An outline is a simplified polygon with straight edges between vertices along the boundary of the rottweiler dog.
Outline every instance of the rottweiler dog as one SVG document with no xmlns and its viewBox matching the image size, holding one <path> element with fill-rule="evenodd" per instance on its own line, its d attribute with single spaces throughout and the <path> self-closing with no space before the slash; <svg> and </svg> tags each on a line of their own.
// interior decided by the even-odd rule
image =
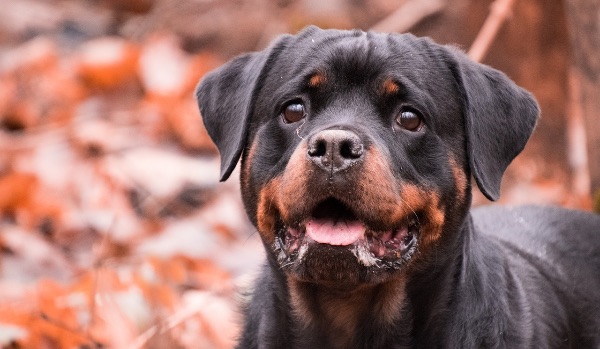
<svg viewBox="0 0 600 349">
<path fill-rule="evenodd" d="M 245 309 L 245 325 L 237 348 L 600 348 L 600 217 L 593 214 L 549 207 L 485 208 L 471 210 L 471 176 L 483 194 L 492 201 L 498 199 L 503 171 L 526 144 L 540 114 L 535 98 L 497 70 L 469 60 L 460 50 L 407 34 L 386 34 L 358 31 L 323 30 L 311 26 L 296 35 L 283 35 L 265 50 L 240 56 L 202 78 L 196 93 L 205 126 L 221 154 L 221 180 L 227 180 L 241 156 L 241 189 L 246 213 L 259 232 L 268 258 Z"/>
</svg>

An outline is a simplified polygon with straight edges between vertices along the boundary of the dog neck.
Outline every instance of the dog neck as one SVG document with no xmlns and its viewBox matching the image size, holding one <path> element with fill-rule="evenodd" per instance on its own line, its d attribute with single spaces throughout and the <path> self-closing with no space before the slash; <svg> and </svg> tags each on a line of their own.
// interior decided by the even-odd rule
<svg viewBox="0 0 600 349">
<path fill-rule="evenodd" d="M 402 313 L 405 291 L 405 281 L 401 279 L 392 280 L 382 284 L 339 288 L 289 279 L 288 283 L 293 312 L 300 323 L 307 324 L 307 328 L 318 331 L 331 348 L 347 348 L 352 347 L 351 343 L 358 339 L 354 337 L 360 327 L 376 327 L 379 331 L 397 322 Z"/>
</svg>

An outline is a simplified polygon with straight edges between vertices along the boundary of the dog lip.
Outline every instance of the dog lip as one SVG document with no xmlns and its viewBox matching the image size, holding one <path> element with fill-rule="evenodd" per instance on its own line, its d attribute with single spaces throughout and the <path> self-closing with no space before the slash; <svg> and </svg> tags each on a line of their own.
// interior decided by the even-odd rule
<svg viewBox="0 0 600 349">
<path fill-rule="evenodd" d="M 396 259 L 407 254 L 409 252 L 416 242 L 416 236 L 418 232 L 418 226 L 412 223 L 405 223 L 395 229 L 382 232 L 373 232 L 369 231 L 366 236 L 367 244 L 370 252 L 378 258 L 391 259 Z"/>
<path fill-rule="evenodd" d="M 305 215 L 291 216 L 284 220 L 280 216 L 273 248 L 282 267 L 291 266 L 300 266 L 309 255 L 308 251 L 319 246 L 329 246 L 336 249 L 346 249 L 355 255 L 358 262 L 364 266 L 378 270 L 398 270 L 411 259 L 417 249 L 421 226 L 418 215 L 407 216 L 399 221 L 393 222 L 386 221 L 384 216 L 373 217 L 365 214 L 352 205 L 334 197 L 328 197 L 315 203 L 311 210 L 305 211 Z"/>
<path fill-rule="evenodd" d="M 370 229 L 360 221 L 336 222 L 330 220 L 313 218 L 296 227 L 288 226 L 284 228 L 280 247 L 284 250 L 286 256 L 295 254 L 303 247 L 307 247 L 312 244 L 322 244 L 339 247 L 345 247 L 353 250 L 362 249 L 370 254 L 372 259 L 391 262 L 396 260 L 409 258 L 417 242 L 417 237 L 419 230 L 419 225 L 413 221 L 407 221 L 390 230 L 378 231 Z"/>
</svg>

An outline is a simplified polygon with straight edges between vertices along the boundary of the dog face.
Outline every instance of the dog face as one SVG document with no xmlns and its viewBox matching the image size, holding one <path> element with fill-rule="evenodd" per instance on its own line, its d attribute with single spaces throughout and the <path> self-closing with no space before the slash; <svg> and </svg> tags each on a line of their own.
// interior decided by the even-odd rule
<svg viewBox="0 0 600 349">
<path fill-rule="evenodd" d="M 272 264 L 293 279 L 319 283 L 351 284 L 376 283 L 403 275 L 432 259 L 458 235 L 471 201 L 470 180 L 472 174 L 482 192 L 493 201 L 498 197 L 502 174 L 510 162 L 523 148 L 536 123 L 539 108 L 531 95 L 518 87 L 500 72 L 470 61 L 460 52 L 411 35 L 379 34 L 356 31 L 321 30 L 312 26 L 295 36 L 284 36 L 264 51 L 240 56 L 204 78 L 197 90 L 197 97 L 206 128 L 220 151 L 222 181 L 227 178 L 242 155 L 241 182 L 244 202 L 248 215 L 260 233 Z"/>
</svg>

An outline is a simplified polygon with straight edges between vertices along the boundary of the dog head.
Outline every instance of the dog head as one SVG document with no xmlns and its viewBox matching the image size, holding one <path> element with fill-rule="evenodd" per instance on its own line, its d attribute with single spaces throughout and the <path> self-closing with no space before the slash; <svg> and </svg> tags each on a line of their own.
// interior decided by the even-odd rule
<svg viewBox="0 0 600 349">
<path fill-rule="evenodd" d="M 376 283 L 405 273 L 450 243 L 459 232 L 471 202 L 470 179 L 472 175 L 483 194 L 493 201 L 499 197 L 501 179 L 506 167 L 523 148 L 535 126 L 539 111 L 535 99 L 500 72 L 469 60 L 462 52 L 407 34 L 380 34 L 357 31 L 322 30 L 311 26 L 295 36 L 281 36 L 270 48 L 238 57 L 205 77 L 197 87 L 197 98 L 206 128 L 219 149 L 221 160 L 221 180 L 227 179 L 242 156 L 241 181 L 245 209 L 263 239 L 271 262 L 295 279 L 320 283 Z"/>
</svg>

